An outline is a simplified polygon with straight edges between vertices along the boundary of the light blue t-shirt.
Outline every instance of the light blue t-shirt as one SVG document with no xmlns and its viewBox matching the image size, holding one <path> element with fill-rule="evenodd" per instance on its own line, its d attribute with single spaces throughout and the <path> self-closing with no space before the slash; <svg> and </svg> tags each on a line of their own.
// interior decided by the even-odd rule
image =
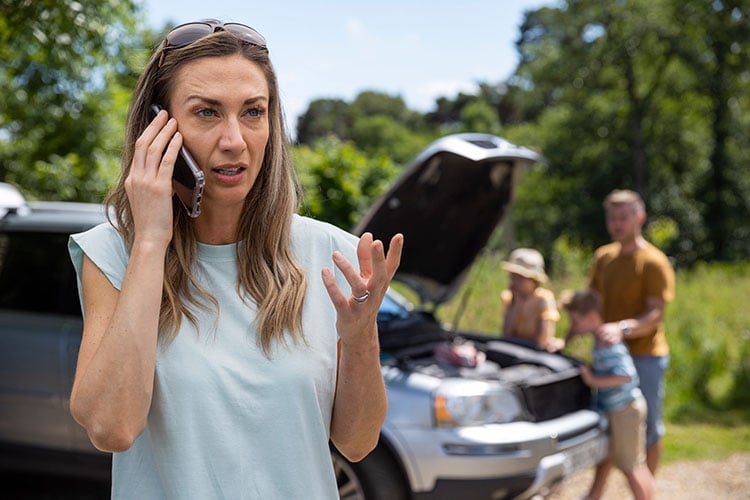
<svg viewBox="0 0 750 500">
<path fill-rule="evenodd" d="M 594 375 L 600 376 L 613 375 L 630 377 L 629 381 L 617 386 L 597 389 L 595 395 L 595 403 L 597 408 L 604 412 L 614 411 L 622 408 L 633 400 L 643 396 L 639 387 L 639 377 L 627 347 L 622 341 L 611 346 L 603 346 L 595 345 L 592 351 L 592 370 Z"/>
<path fill-rule="evenodd" d="M 269 360 L 256 342 L 254 323 L 256 308 L 242 301 L 237 294 L 237 267 L 235 245 L 200 245 L 193 275 L 220 303 L 218 322 L 212 305 L 207 311 L 195 310 L 200 326 L 199 331 L 185 318 L 174 341 L 157 349 L 154 392 L 146 428 L 129 450 L 113 455 L 112 499 L 259 499 L 336 499 L 338 493 L 328 445 L 336 376 L 337 348 L 336 315 L 320 276 L 322 267 L 333 268 L 342 291 L 348 295 L 350 286 L 332 262 L 331 254 L 338 249 L 356 266 L 356 237 L 327 224 L 295 215 L 292 227 L 293 252 L 308 277 L 303 316 L 304 344 L 275 345 Z M 121 289 L 129 255 L 118 233 L 106 223 L 71 237 L 69 248 L 79 279 L 84 253 L 101 269 L 116 289 Z"/>
</svg>

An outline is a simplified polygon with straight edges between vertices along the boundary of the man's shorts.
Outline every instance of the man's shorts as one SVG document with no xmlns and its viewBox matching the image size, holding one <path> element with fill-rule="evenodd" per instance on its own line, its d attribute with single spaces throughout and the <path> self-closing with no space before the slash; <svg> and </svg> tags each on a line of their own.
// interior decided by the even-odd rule
<svg viewBox="0 0 750 500">
<path fill-rule="evenodd" d="M 662 410 L 665 393 L 664 383 L 665 373 L 669 363 L 669 356 L 633 356 L 633 360 L 640 379 L 640 388 L 646 400 L 648 408 L 647 423 L 646 445 L 647 449 L 654 445 L 665 433 L 665 428 L 662 419 Z"/>
<path fill-rule="evenodd" d="M 621 409 L 608 412 L 610 447 L 610 456 L 620 470 L 626 473 L 632 472 L 637 466 L 645 462 L 646 423 L 647 404 L 644 398 L 638 397 Z"/>
</svg>

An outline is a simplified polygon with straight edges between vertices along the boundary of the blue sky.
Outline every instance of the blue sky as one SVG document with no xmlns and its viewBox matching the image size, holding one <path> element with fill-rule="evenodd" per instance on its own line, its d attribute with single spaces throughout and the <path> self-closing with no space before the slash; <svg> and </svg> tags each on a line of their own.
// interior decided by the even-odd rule
<svg viewBox="0 0 750 500">
<path fill-rule="evenodd" d="M 554 0 L 365 0 L 323 0 L 319 1 L 285 0 L 182 0 L 178 2 L 159 0 L 140 0 L 149 26 L 159 30 L 168 22 L 175 24 L 210 17 L 247 24 L 261 32 L 268 40 L 271 57 L 278 75 L 284 105 L 290 128 L 312 100 L 319 98 L 340 98 L 350 102 L 360 91 L 373 90 L 403 97 L 409 108 L 423 112 L 431 110 L 437 96 L 454 97 L 459 91 L 474 92 L 477 82 L 495 83 L 505 80 L 514 70 L 518 60 L 514 45 L 524 11 L 555 4 Z"/>
</svg>

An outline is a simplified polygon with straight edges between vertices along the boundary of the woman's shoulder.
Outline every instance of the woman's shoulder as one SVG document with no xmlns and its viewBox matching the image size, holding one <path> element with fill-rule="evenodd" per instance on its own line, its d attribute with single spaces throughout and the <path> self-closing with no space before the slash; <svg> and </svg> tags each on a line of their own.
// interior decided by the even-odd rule
<svg viewBox="0 0 750 500">
<path fill-rule="evenodd" d="M 87 247 L 104 247 L 115 246 L 124 248 L 125 246 L 120 233 L 109 222 L 103 222 L 85 231 L 71 235 L 71 239 L 80 246 Z"/>
<path fill-rule="evenodd" d="M 308 241 L 339 241 L 352 243 L 356 245 L 358 238 L 352 234 L 332 224 L 305 216 L 294 214 L 292 221 L 292 237 L 295 239 L 302 239 Z"/>
<path fill-rule="evenodd" d="M 85 255 L 106 275 L 115 288 L 120 289 L 129 257 L 129 252 L 119 232 L 110 223 L 103 223 L 83 232 L 71 235 L 69 241 L 68 248 L 74 267 L 80 277 L 83 264 L 83 256 Z"/>
</svg>

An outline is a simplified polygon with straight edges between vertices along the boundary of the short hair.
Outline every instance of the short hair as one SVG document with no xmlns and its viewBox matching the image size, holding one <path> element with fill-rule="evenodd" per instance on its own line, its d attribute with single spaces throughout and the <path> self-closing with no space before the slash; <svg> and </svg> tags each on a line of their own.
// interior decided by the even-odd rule
<svg viewBox="0 0 750 500">
<path fill-rule="evenodd" d="M 602 310 L 602 302 L 600 294 L 595 289 L 588 289 L 580 290 L 575 292 L 569 291 L 563 293 L 560 303 L 561 307 L 570 313 L 587 314 L 593 310 L 601 314 Z"/>
<path fill-rule="evenodd" d="M 645 205 L 641 196 L 635 191 L 624 189 L 615 189 L 606 197 L 603 204 L 605 209 L 609 209 L 613 206 L 620 205 L 630 205 L 634 207 L 636 213 L 645 213 Z"/>
</svg>

